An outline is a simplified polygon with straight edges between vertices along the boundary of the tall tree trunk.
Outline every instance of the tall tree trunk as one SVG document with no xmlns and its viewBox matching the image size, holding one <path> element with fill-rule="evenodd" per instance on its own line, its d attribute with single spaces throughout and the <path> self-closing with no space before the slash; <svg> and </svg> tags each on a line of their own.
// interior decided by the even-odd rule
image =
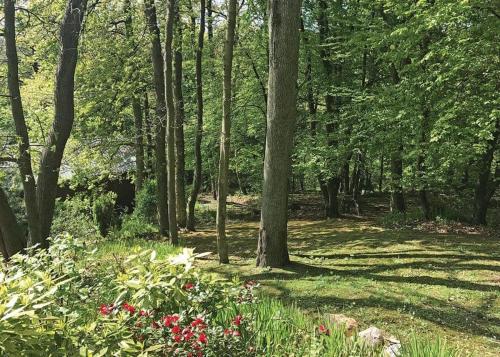
<svg viewBox="0 0 500 357">
<path fill-rule="evenodd" d="M 155 147 L 157 194 L 160 235 L 167 236 L 169 227 L 168 208 L 167 178 L 166 165 L 166 149 L 165 145 L 166 129 L 166 113 L 165 90 L 163 60 L 156 10 L 154 0 L 145 0 L 145 14 L 151 38 L 151 53 L 154 75 L 154 81 L 156 96 L 156 102 L 155 141 Z"/>
<path fill-rule="evenodd" d="M 424 108 L 422 116 L 422 120 L 420 140 L 420 152 L 417 159 L 417 173 L 419 184 L 419 190 L 418 194 L 423 215 L 426 220 L 430 220 L 431 216 L 430 205 L 428 197 L 426 178 L 425 176 L 426 172 L 425 163 L 426 155 L 427 137 L 427 133 L 429 129 L 430 112 L 428 108 Z"/>
<path fill-rule="evenodd" d="M 28 246 L 42 242 L 38 205 L 36 197 L 36 184 L 31 161 L 29 136 L 25 120 L 20 89 L 18 66 L 18 57 L 16 44 L 15 9 L 15 0 L 4 0 L 4 21 L 5 27 L 4 36 L 5 40 L 8 71 L 8 86 L 10 98 L 12 115 L 15 125 L 17 135 L 19 139 L 19 156 L 17 160 L 24 192 L 24 201 L 26 208 L 29 231 L 29 235 Z"/>
<path fill-rule="evenodd" d="M 223 116 L 220 141 L 220 150 L 217 205 L 217 215 L 216 219 L 217 231 L 217 243 L 220 263 L 229 263 L 228 252 L 228 247 L 225 230 L 226 226 L 226 203 L 228 191 L 229 160 L 230 156 L 230 146 L 232 87 L 232 71 L 236 18 L 237 0 L 230 0 L 228 6 L 228 20 L 224 54 L 224 68 L 223 91 Z"/>
<path fill-rule="evenodd" d="M 168 204 L 169 226 L 169 233 L 171 244 L 178 245 L 177 224 L 176 201 L 175 178 L 175 113 L 173 87 L 173 53 L 172 49 L 173 37 L 173 31 L 175 7 L 175 0 L 167 0 L 166 9 L 165 51 L 165 64 L 164 68 L 165 72 L 165 94 L 167 109 L 167 151 L 168 165 L 167 169 L 168 187 Z"/>
<path fill-rule="evenodd" d="M 200 0 L 200 23 L 198 40 L 198 44 L 196 52 L 196 77 L 197 111 L 197 123 L 195 139 L 195 167 L 193 184 L 188 205 L 188 212 L 187 229 L 191 230 L 195 230 L 195 206 L 202 182 L 202 159 L 201 146 L 203 134 L 203 91 L 202 68 L 202 60 L 204 39 L 205 27 L 205 0 Z"/>
<path fill-rule="evenodd" d="M 212 0 L 207 0 L 207 24 L 208 40 L 211 42 L 213 38 L 213 15 Z"/>
<path fill-rule="evenodd" d="M 60 32 L 60 49 L 59 60 L 56 77 L 54 101 L 55 105 L 55 115 L 50 134 L 42 153 L 37 185 L 37 198 L 41 225 L 42 247 L 47 247 L 49 243 L 46 239 L 50 234 L 54 212 L 57 185 L 61 163 L 65 147 L 73 126 L 74 116 L 74 83 L 75 71 L 78 58 L 78 46 L 82 21 L 86 10 L 87 0 L 68 0 Z"/>
<path fill-rule="evenodd" d="M 140 191 L 143 185 L 145 175 L 144 172 L 144 156 L 143 133 L 143 116 L 139 93 L 136 89 L 132 94 L 132 107 L 134 116 L 135 134 L 135 157 L 136 169 L 135 188 L 136 194 Z M 133 49 L 135 44 L 133 36 L 132 10 L 130 0 L 125 0 L 124 5 L 126 36 L 129 48 Z M 134 75 L 137 71 L 135 63 L 132 65 L 134 69 L 131 80 L 133 80 Z M 130 53 L 130 58 L 132 58 L 132 53 Z"/>
<path fill-rule="evenodd" d="M 176 155 L 176 193 L 177 219 L 179 227 L 185 228 L 187 223 L 186 206 L 185 177 L 185 152 L 184 129 L 184 121 L 185 117 L 183 91 L 182 87 L 183 77 L 182 31 L 182 24 L 180 20 L 179 8 L 177 3 L 175 18 L 176 22 L 177 36 L 175 38 L 175 53 L 174 57 L 175 77 L 174 91 L 175 107 L 176 120 L 175 131 Z"/>
<path fill-rule="evenodd" d="M 379 179 L 378 185 L 379 187 L 379 192 L 382 192 L 383 188 L 384 169 L 384 154 L 382 153 L 380 158 L 380 162 Z"/>
<path fill-rule="evenodd" d="M 487 222 L 486 218 L 489 202 L 496 189 L 500 184 L 500 162 L 496 162 L 495 172 L 493 178 L 491 178 L 491 168 L 493 161 L 495 152 L 498 146 L 500 134 L 500 120 L 497 119 L 494 133 L 492 139 L 488 141 L 487 149 L 480 161 L 478 181 L 475 190 L 473 213 L 473 223 L 478 224 L 485 225 Z"/>
<path fill-rule="evenodd" d="M 404 196 L 404 192 L 402 184 L 403 172 L 403 163 L 402 159 L 403 153 L 403 145 L 401 142 L 396 145 L 396 147 L 391 154 L 390 159 L 391 163 L 391 203 L 390 207 L 391 211 L 396 211 L 402 213 L 406 213 L 406 206 Z M 392 62 L 390 65 L 390 70 L 393 84 L 396 86 L 400 83 L 400 78 L 397 69 Z"/>
<path fill-rule="evenodd" d="M 20 226 L 19 226 L 15 216 L 9 204 L 7 196 L 2 188 L 0 186 L 0 249 L 5 259 L 9 258 L 13 255 L 23 250 L 26 245 L 25 237 Z"/>
<path fill-rule="evenodd" d="M 148 177 L 154 172 L 153 165 L 154 167 L 153 141 L 152 126 L 149 103 L 148 93 L 145 90 L 144 97 L 144 111 L 146 142 L 146 164 L 145 164 Z"/>
<path fill-rule="evenodd" d="M 301 0 L 290 0 L 286 2 L 277 0 L 269 0 L 269 48 L 270 52 L 269 71 L 266 148 L 264 163 L 264 176 L 261 217 L 257 253 L 257 266 L 263 267 L 267 266 L 280 267 L 289 263 L 287 244 L 288 192 L 288 179 L 290 172 L 290 162 L 297 111 L 296 106 L 297 89 L 299 36 Z"/>
<path fill-rule="evenodd" d="M 403 163 L 401 155 L 403 151 L 403 147 L 401 144 L 391 155 L 391 211 L 396 211 L 402 213 L 406 212 L 406 206 L 404 197 L 403 188 L 401 183 L 403 174 Z"/>
<path fill-rule="evenodd" d="M 301 18 L 301 30 L 303 33 L 303 40 L 306 52 L 306 73 L 307 95 L 308 110 L 311 117 L 310 126 L 310 130 L 311 136 L 315 142 L 316 140 L 317 128 L 318 124 L 317 115 L 317 101 L 314 95 L 313 77 L 312 68 L 312 58 L 311 51 L 309 47 L 309 39 L 305 31 L 303 20 Z M 318 177 L 318 181 L 325 205 L 325 216 L 327 211 L 329 199 L 328 198 L 328 193 L 325 181 L 323 179 L 319 173 Z"/>
<path fill-rule="evenodd" d="M 330 58 L 330 54 L 325 45 L 330 35 L 329 25 L 327 12 L 328 6 L 326 0 L 319 0 L 319 12 L 318 23 L 320 39 L 320 55 L 322 60 L 322 64 L 327 78 L 332 80 L 332 75 L 339 72 L 339 66 L 332 63 Z M 339 169 L 332 168 L 330 176 L 326 181 L 326 191 L 328 200 L 325 204 L 327 218 L 335 218 L 340 216 L 338 205 L 338 192 L 340 185 Z M 338 142 L 330 137 L 335 133 L 336 128 L 335 121 L 338 120 L 340 113 L 341 97 L 325 94 L 326 113 L 330 116 L 329 121 L 326 125 L 326 132 L 328 137 L 328 145 L 334 150 Z"/>
</svg>

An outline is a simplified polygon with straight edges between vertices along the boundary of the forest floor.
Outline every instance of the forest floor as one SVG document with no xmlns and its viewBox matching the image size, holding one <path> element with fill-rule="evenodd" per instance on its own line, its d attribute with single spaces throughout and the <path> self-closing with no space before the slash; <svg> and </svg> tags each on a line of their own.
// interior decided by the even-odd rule
<svg viewBox="0 0 500 357">
<path fill-rule="evenodd" d="M 364 203 L 365 215 L 360 217 L 353 216 L 331 220 L 323 220 L 319 200 L 304 197 L 294 197 L 298 203 L 289 223 L 289 248 L 292 264 L 284 269 L 260 269 L 255 267 L 256 239 L 258 235 L 258 212 L 242 198 L 232 199 L 233 217 L 238 218 L 238 211 L 247 209 L 250 219 L 232 221 L 227 225 L 231 265 L 219 265 L 215 254 L 201 263 L 204 269 L 226 276 L 239 276 L 241 280 L 256 280 L 261 284 L 263 292 L 314 314 L 342 313 L 357 320 L 361 329 L 374 325 L 399 337 L 403 342 L 412 334 L 429 339 L 440 338 L 466 355 L 481 356 L 500 356 L 500 240 L 497 234 L 465 227 L 419 227 L 399 229 L 385 229 L 379 222 L 387 207 L 377 199 Z M 216 251 L 216 234 L 213 224 L 207 224 L 195 232 L 182 234 L 183 245 L 195 247 L 197 252 Z M 214 202 L 206 197 L 205 204 L 207 212 L 213 208 Z"/>
</svg>

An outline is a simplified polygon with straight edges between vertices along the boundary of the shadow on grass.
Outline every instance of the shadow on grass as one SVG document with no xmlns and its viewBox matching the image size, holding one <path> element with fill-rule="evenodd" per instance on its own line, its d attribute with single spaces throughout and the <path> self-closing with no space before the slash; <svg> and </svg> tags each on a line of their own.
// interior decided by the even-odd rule
<svg viewBox="0 0 500 357">
<path fill-rule="evenodd" d="M 254 221 L 228 224 L 229 249 L 236 264 L 228 267 L 208 266 L 208 270 L 228 275 L 237 274 L 243 279 L 254 279 L 275 290 L 280 298 L 292 302 L 305 309 L 332 308 L 343 310 L 355 306 L 352 310 L 364 314 L 373 312 L 362 308 L 389 310 L 411 325 L 409 311 L 416 317 L 459 332 L 496 339 L 500 338 L 500 319 L 492 312 L 500 293 L 500 285 L 495 282 L 500 269 L 499 239 L 477 235 L 437 234 L 410 230 L 404 231 L 385 230 L 373 225 L 373 221 L 356 219 L 322 221 L 291 221 L 289 225 L 289 250 L 294 262 L 284 269 L 258 272 L 253 268 L 259 224 Z M 185 245 L 195 247 L 198 251 L 216 251 L 216 235 L 213 229 L 206 229 L 186 235 Z M 352 298 L 341 296 L 330 280 L 338 279 L 346 287 L 353 282 Z M 463 305 L 444 298 L 446 294 L 471 294 L 470 301 Z M 426 287 L 452 290 L 440 291 L 442 298 L 421 294 L 420 290 Z M 363 289 L 373 287 L 372 283 L 380 284 L 383 288 L 368 297 Z M 326 281 L 326 286 L 320 294 L 314 291 L 314 282 Z M 405 301 L 404 293 L 421 300 L 411 302 Z M 297 288 L 288 288 L 297 282 L 304 282 Z M 456 278 L 464 276 L 467 280 Z M 332 284 L 331 293 L 328 285 Z"/>
<path fill-rule="evenodd" d="M 478 336 L 482 336 L 499 340 L 500 334 L 492 330 L 492 328 L 500 325 L 500 319 L 492 316 L 487 316 L 482 312 L 465 308 L 457 304 L 452 304 L 447 301 L 435 298 L 425 297 L 425 304 L 416 304 L 389 298 L 375 296 L 371 296 L 367 298 L 342 298 L 338 297 L 333 294 L 327 296 L 299 295 L 291 290 L 276 282 L 270 281 L 268 285 L 279 291 L 279 297 L 285 301 L 289 300 L 298 306 L 305 309 L 309 309 L 320 306 L 324 308 L 327 307 L 335 307 L 343 310 L 353 306 L 357 309 L 368 308 L 381 308 L 394 311 L 406 311 L 414 316 L 434 323 L 440 326 L 452 329 L 456 331 Z M 293 299 L 288 298 L 293 295 Z"/>
</svg>

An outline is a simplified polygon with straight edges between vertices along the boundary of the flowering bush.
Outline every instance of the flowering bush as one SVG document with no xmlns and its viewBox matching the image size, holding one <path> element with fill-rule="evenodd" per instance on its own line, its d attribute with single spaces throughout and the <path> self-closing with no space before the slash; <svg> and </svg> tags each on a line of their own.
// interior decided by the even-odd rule
<svg viewBox="0 0 500 357">
<path fill-rule="evenodd" d="M 144 252 L 129 258 L 130 267 L 119 273 L 114 282 L 118 297 L 112 302 L 104 302 L 98 308 L 100 317 L 95 325 L 95 334 L 107 336 L 105 345 L 91 338 L 87 341 L 86 346 L 91 353 L 105 349 L 106 353 L 126 349 L 131 352 L 153 352 L 163 355 L 194 356 L 222 356 L 231 351 L 230 356 L 245 355 L 254 350 L 245 337 L 250 335 L 252 326 L 240 312 L 242 306 L 254 303 L 253 290 L 255 284 L 241 284 L 221 280 L 193 269 L 193 261 L 201 255 L 194 255 L 192 250 L 184 249 L 183 253 L 170 259 L 168 263 L 156 258 L 156 254 Z"/>
</svg>

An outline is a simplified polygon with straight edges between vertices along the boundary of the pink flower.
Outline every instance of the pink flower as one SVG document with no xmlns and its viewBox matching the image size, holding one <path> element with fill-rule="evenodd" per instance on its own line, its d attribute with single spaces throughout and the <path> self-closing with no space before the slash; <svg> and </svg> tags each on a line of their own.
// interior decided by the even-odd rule
<svg viewBox="0 0 500 357">
<path fill-rule="evenodd" d="M 201 333 L 198 338 L 198 340 L 200 343 L 207 344 L 208 342 L 207 336 L 203 333 Z"/>
<path fill-rule="evenodd" d="M 195 334 L 191 331 L 192 330 L 186 327 L 182 332 L 185 341 L 189 341 L 194 335 Z"/>
<path fill-rule="evenodd" d="M 240 326 L 242 319 L 243 319 L 241 315 L 237 315 L 233 320 L 233 324 L 236 326 Z"/>
<path fill-rule="evenodd" d="M 140 310 L 139 313 L 140 316 L 144 317 L 149 315 L 149 314 L 148 312 L 144 310 Z"/>
<path fill-rule="evenodd" d="M 235 330 L 234 330 L 232 334 L 233 334 L 233 336 L 237 337 L 241 336 L 241 333 L 239 331 Z"/>
</svg>

